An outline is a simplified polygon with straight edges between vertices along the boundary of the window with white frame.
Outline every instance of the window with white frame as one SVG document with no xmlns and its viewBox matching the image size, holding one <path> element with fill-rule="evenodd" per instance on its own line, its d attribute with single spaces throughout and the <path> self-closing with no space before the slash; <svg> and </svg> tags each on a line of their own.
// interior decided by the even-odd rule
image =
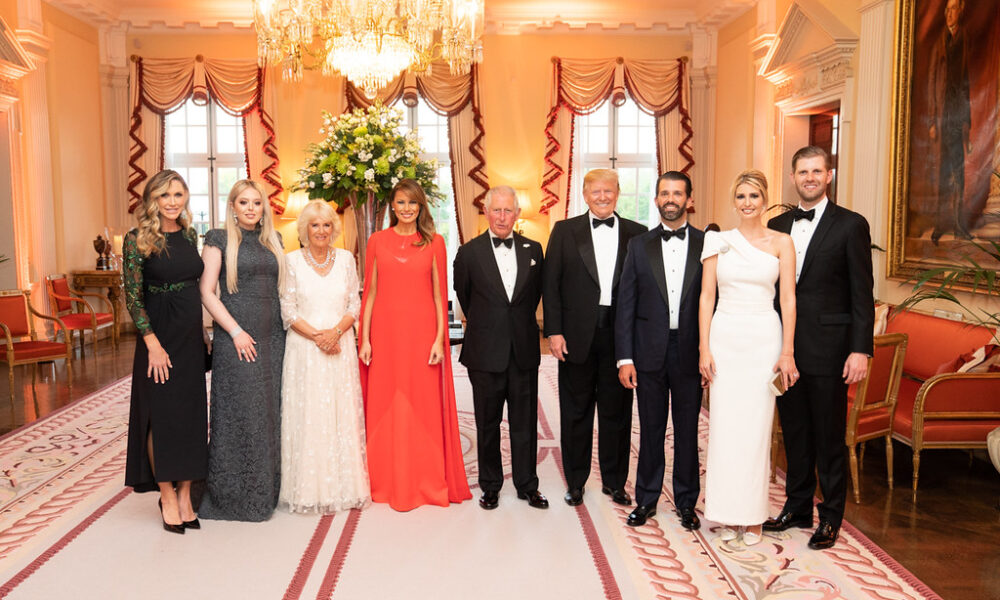
<svg viewBox="0 0 1000 600">
<path fill-rule="evenodd" d="M 657 177 L 655 118 L 641 110 L 630 97 L 623 104 L 617 107 L 607 101 L 591 114 L 576 117 L 573 153 L 574 157 L 573 178 L 569 203 L 569 216 L 575 216 L 587 210 L 582 191 L 583 178 L 587 171 L 597 168 L 608 168 L 617 170 L 621 190 L 616 210 L 622 217 L 637 221 L 649 227 L 658 224 L 656 208 L 652 201 Z"/>
<path fill-rule="evenodd" d="M 460 242 L 457 227 L 449 150 L 450 146 L 447 117 L 438 113 L 421 97 L 414 107 L 404 107 L 406 119 L 405 128 L 416 129 L 423 152 L 421 157 L 426 160 L 435 159 L 438 165 L 436 183 L 443 198 L 431 208 L 436 230 L 443 238 L 447 247 L 448 282 L 449 295 L 453 300 L 454 293 L 451 286 L 452 276 L 452 264 Z"/>
<path fill-rule="evenodd" d="M 202 237 L 209 229 L 222 227 L 226 214 L 226 204 L 229 192 L 235 182 L 247 176 L 242 118 L 228 114 L 212 101 L 197 101 L 192 98 L 175 111 L 165 116 L 165 167 L 177 171 L 187 182 L 190 194 L 190 208 L 195 229 Z"/>
</svg>

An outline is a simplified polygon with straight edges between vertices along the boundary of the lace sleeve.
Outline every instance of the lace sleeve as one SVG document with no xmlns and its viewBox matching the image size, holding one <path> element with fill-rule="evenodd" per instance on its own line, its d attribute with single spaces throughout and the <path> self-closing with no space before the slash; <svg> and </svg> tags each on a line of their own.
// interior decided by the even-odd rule
<svg viewBox="0 0 1000 600">
<path fill-rule="evenodd" d="M 123 241 L 123 275 L 126 305 L 134 323 L 141 336 L 153 333 L 148 316 L 144 307 L 143 282 L 143 269 L 145 258 L 140 252 L 137 246 L 136 231 L 133 230 L 127 233 Z"/>
<path fill-rule="evenodd" d="M 285 269 L 284 284 L 280 292 L 280 306 L 282 319 L 284 327 L 287 330 L 293 323 L 299 319 L 297 303 L 297 279 L 294 265 L 293 254 L 289 254 L 284 257 L 285 263 Z"/>
<path fill-rule="evenodd" d="M 346 287 L 347 301 L 347 305 L 345 313 L 354 317 L 356 323 L 359 318 L 361 303 L 359 285 L 356 262 L 352 254 L 345 250 L 342 255 L 343 259 L 347 262 Z"/>
</svg>

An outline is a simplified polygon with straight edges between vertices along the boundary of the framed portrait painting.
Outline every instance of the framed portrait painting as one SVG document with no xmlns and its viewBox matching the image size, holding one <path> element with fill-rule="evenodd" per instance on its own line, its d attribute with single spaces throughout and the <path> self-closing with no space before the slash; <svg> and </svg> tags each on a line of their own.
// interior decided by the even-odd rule
<svg viewBox="0 0 1000 600">
<path fill-rule="evenodd" d="M 970 242 L 1000 241 L 1000 52 L 1000 0 L 898 0 L 895 77 L 889 265 L 889 277 L 909 279 L 921 271 L 962 260 L 974 247 Z M 985 266 L 1000 270 L 1000 263 Z"/>
</svg>

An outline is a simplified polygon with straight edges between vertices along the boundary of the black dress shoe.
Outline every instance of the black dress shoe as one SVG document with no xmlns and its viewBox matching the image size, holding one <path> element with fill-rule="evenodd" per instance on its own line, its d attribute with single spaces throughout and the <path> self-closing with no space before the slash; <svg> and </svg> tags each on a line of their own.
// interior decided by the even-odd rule
<svg viewBox="0 0 1000 600">
<path fill-rule="evenodd" d="M 790 512 L 782 511 L 776 518 L 768 519 L 763 523 L 762 527 L 764 531 L 778 532 L 786 530 L 793 527 L 806 528 L 811 528 L 813 524 L 812 514 L 804 515 L 796 515 Z"/>
<path fill-rule="evenodd" d="M 191 529 L 200 530 L 201 526 L 199 520 L 196 518 L 190 521 L 183 521 L 183 525 L 185 529 Z"/>
<path fill-rule="evenodd" d="M 545 496 L 540 493 L 536 490 L 529 492 L 517 492 L 517 496 L 519 499 L 526 500 L 531 507 L 542 509 L 546 509 L 550 506 Z"/>
<path fill-rule="evenodd" d="M 582 488 L 573 488 L 568 490 L 564 497 L 566 503 L 571 506 L 577 506 L 583 503 L 583 496 L 584 492 Z"/>
<path fill-rule="evenodd" d="M 680 518 L 680 521 L 683 527 L 688 530 L 696 530 L 700 529 L 700 520 L 695 512 L 694 508 L 688 507 L 678 508 L 677 513 Z"/>
<path fill-rule="evenodd" d="M 808 543 L 809 548 L 816 550 L 826 549 L 832 547 L 835 543 L 838 537 L 839 532 L 839 528 L 824 520 L 820 520 L 819 526 L 811 537 Z"/>
<path fill-rule="evenodd" d="M 656 504 L 638 505 L 630 514 L 626 522 L 627 525 L 633 527 L 638 527 L 644 525 L 648 519 L 656 514 Z"/>
<path fill-rule="evenodd" d="M 479 501 L 480 507 L 486 510 L 491 510 L 498 507 L 498 491 L 484 491 Z"/>
<path fill-rule="evenodd" d="M 158 506 L 161 513 L 161 518 L 164 530 L 172 533 L 183 534 L 185 533 L 185 529 L 184 524 L 168 524 L 163 516 L 162 500 L 158 500 Z"/>
<path fill-rule="evenodd" d="M 602 486 L 602 493 L 610 496 L 613 502 L 621 505 L 628 506 L 632 505 L 632 500 L 628 493 L 623 488 L 615 489 L 606 486 Z"/>
</svg>

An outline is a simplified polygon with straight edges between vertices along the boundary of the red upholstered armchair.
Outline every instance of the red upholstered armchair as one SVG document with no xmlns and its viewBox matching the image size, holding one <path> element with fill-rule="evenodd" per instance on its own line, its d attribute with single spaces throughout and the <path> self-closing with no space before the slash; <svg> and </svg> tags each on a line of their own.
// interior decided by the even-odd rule
<svg viewBox="0 0 1000 600">
<path fill-rule="evenodd" d="M 893 489 L 893 469 L 892 424 L 907 345 L 907 334 L 894 333 L 874 336 L 874 353 L 869 361 L 868 376 L 848 389 L 848 409 L 845 442 L 849 450 L 851 475 L 855 502 L 860 502 L 859 461 L 856 445 L 862 444 L 861 457 L 863 461 L 864 442 L 881 437 L 885 438 L 888 488 Z"/>
<path fill-rule="evenodd" d="M 916 494 L 921 450 L 931 448 L 985 449 L 987 433 L 1000 426 L 1000 373 L 938 373 L 942 366 L 954 362 L 959 357 L 987 344 L 995 343 L 994 332 L 989 328 L 939 318 L 911 311 L 899 311 L 889 318 L 887 332 L 908 333 L 909 339 L 893 422 L 893 438 L 913 448 L 913 467 L 912 490 Z"/>
<path fill-rule="evenodd" d="M 81 356 L 83 352 L 85 330 L 91 330 L 95 353 L 97 349 L 97 330 L 99 326 L 110 324 L 112 328 L 111 333 L 112 345 L 117 349 L 118 341 L 118 323 L 113 312 L 96 312 L 93 307 L 83 296 L 98 298 L 109 304 L 108 299 L 100 294 L 71 289 L 65 274 L 46 276 L 46 288 L 52 309 L 65 325 L 65 336 L 71 339 L 74 331 L 79 331 Z"/>
<path fill-rule="evenodd" d="M 0 357 L 0 361 L 8 364 L 11 401 L 14 401 L 14 365 L 31 364 L 58 359 L 65 359 L 69 378 L 69 387 L 72 388 L 71 344 L 68 335 L 63 342 L 38 341 L 31 315 L 56 322 L 61 327 L 66 328 L 59 318 L 42 314 L 34 310 L 30 303 L 30 292 L 21 290 L 0 290 L 0 326 L 5 344 L 5 351 Z M 33 381 L 38 367 L 32 371 Z"/>
</svg>

